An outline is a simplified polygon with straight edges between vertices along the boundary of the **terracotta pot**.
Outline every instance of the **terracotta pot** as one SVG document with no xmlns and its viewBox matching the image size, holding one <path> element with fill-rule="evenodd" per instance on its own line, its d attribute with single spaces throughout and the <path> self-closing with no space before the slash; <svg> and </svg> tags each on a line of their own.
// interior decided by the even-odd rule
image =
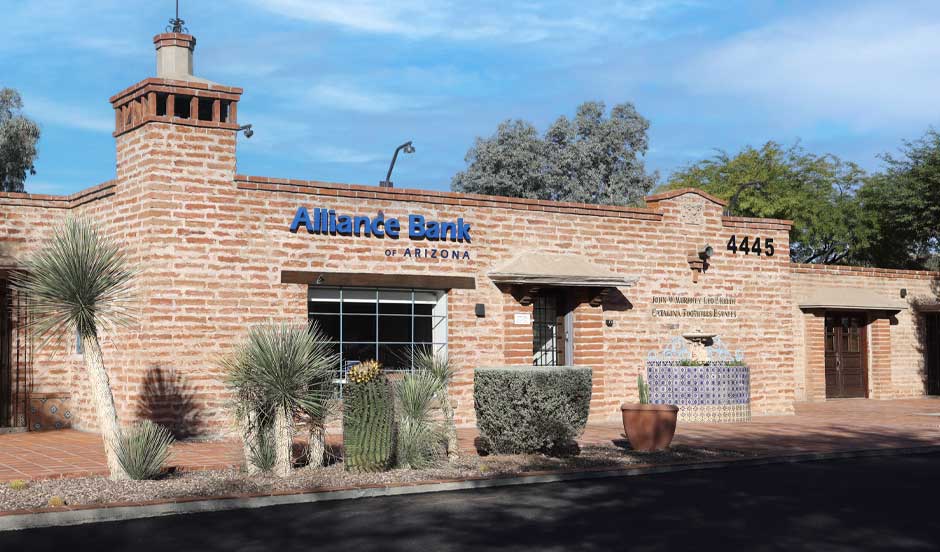
<svg viewBox="0 0 940 552">
<path fill-rule="evenodd" d="M 650 404 L 636 404 L 624 403 L 621 407 L 624 429 L 633 449 L 639 451 L 651 451 L 662 450 L 668 447 L 674 437 L 677 419 L 678 407 L 674 405 Z"/>
</svg>

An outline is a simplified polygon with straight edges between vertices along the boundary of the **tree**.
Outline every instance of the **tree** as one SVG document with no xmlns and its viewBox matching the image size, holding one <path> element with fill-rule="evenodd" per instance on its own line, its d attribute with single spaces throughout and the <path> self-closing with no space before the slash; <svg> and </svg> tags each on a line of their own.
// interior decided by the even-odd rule
<svg viewBox="0 0 940 552">
<path fill-rule="evenodd" d="M 37 145 L 40 135 L 40 130 L 37 124 L 20 113 L 23 106 L 21 97 L 16 90 L 3 87 L 0 91 L 0 191 L 13 192 L 23 192 L 25 179 L 29 175 L 35 174 L 34 161 L 37 155 Z"/>
<path fill-rule="evenodd" d="M 533 124 L 520 120 L 502 122 L 492 137 L 478 138 L 465 157 L 468 167 L 454 176 L 452 186 L 453 191 L 526 198 L 617 205 L 637 204 L 654 184 L 658 176 L 646 174 L 643 158 L 648 148 L 647 132 L 650 124 L 628 103 L 616 105 L 605 119 L 605 104 L 601 102 L 586 102 L 580 105 L 573 121 L 563 116 L 557 119 L 540 138 Z"/>
<path fill-rule="evenodd" d="M 940 166 L 940 132 L 930 127 L 920 139 L 904 142 L 899 156 L 885 154 L 881 156 L 885 165 L 884 171 L 872 176 L 858 192 L 870 224 L 876 229 L 876 237 L 865 252 L 866 260 L 879 266 L 902 268 L 940 268 Z"/>
<path fill-rule="evenodd" d="M 91 394 L 104 442 L 111 479 L 128 479 L 128 474 L 120 463 L 116 452 L 121 434 L 108 374 L 103 362 L 100 338 L 101 333 L 130 323 L 135 319 L 131 309 L 133 272 L 129 267 L 118 245 L 102 236 L 91 224 L 83 220 L 70 218 L 56 231 L 51 239 L 24 262 L 23 269 L 15 273 L 12 284 L 27 294 L 31 329 L 40 349 L 53 342 L 68 343 L 70 336 L 77 335 L 82 345 L 84 362 L 91 384 Z"/>
<path fill-rule="evenodd" d="M 790 235 L 790 257 L 795 262 L 831 264 L 855 262 L 870 242 L 874 234 L 856 194 L 865 178 L 865 172 L 854 163 L 844 161 L 831 154 L 818 155 L 807 152 L 797 144 L 786 148 L 771 140 L 758 149 L 747 146 L 733 156 L 721 150 L 712 158 L 692 164 L 671 175 L 667 184 L 668 189 L 695 187 L 729 201 L 729 209 L 734 215 L 794 220 Z"/>
<path fill-rule="evenodd" d="M 222 361 L 228 373 L 228 383 L 235 391 L 241 406 L 246 442 L 258 443 L 270 423 L 275 451 L 274 473 L 281 477 L 289 476 L 292 465 L 293 419 L 302 415 L 318 419 L 320 428 L 332 395 L 332 384 L 334 372 L 338 360 L 336 355 L 329 352 L 332 345 L 316 325 L 273 323 L 251 328 L 246 341 L 229 357 Z"/>
</svg>

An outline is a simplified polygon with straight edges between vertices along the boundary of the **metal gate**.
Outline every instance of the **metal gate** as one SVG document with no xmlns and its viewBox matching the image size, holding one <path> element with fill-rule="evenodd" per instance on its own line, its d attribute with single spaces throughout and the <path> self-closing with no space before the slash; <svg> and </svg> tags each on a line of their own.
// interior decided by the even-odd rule
<svg viewBox="0 0 940 552">
<path fill-rule="evenodd" d="M 8 280 L 0 280 L 0 430 L 11 428 L 25 428 L 27 424 L 28 392 L 32 385 L 32 374 L 30 353 L 31 349 L 27 327 L 27 301 L 26 296 L 10 286 Z"/>
</svg>

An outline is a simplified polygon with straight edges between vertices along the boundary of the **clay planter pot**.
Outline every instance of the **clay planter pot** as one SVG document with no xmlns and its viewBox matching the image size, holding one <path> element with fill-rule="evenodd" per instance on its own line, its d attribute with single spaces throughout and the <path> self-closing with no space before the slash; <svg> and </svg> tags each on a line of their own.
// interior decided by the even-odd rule
<svg viewBox="0 0 940 552">
<path fill-rule="evenodd" d="M 650 404 L 638 404 L 624 403 L 621 407 L 624 429 L 633 450 L 648 452 L 666 449 L 672 441 L 676 427 L 678 407 L 674 405 Z"/>
</svg>

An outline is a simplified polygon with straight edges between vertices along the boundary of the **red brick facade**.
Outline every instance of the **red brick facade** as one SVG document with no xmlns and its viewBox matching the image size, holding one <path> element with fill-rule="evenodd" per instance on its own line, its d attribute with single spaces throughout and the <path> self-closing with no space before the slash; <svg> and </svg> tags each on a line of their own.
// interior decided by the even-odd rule
<svg viewBox="0 0 940 552">
<path fill-rule="evenodd" d="M 593 421 L 618 419 L 620 402 L 636 399 L 636 380 L 650 351 L 661 349 L 671 338 L 698 329 L 718 334 L 730 349 L 742 352 L 751 370 L 752 409 L 756 415 L 791 413 L 795 401 L 825 399 L 822 316 L 798 309 L 800 294 L 820 283 L 870 288 L 893 296 L 901 286 L 936 303 L 936 274 L 792 265 L 788 257 L 788 221 L 722 216 L 723 202 L 694 189 L 648 197 L 646 208 L 613 207 L 236 175 L 236 112 L 240 89 L 148 78 L 112 98 L 116 110 L 117 179 L 68 197 L 0 193 L 0 237 L 16 257 L 26 255 L 68 215 L 93 218 L 107 234 L 119 240 L 138 272 L 139 322 L 104 339 L 104 352 L 122 422 L 146 416 L 168 423 L 185 423 L 195 435 L 218 435 L 232 431 L 228 397 L 218 361 L 255 324 L 271 320 L 307 320 L 307 285 L 282 283 L 281 271 L 463 276 L 473 277 L 476 289 L 452 289 L 447 293 L 449 354 L 459 369 L 450 392 L 461 425 L 474 422 L 472 383 L 474 366 L 532 363 L 532 325 L 515 324 L 515 314 L 532 312 L 511 289 L 499 287 L 486 275 L 521 254 L 536 252 L 579 255 L 619 275 L 636 277 L 636 286 L 613 289 L 598 306 L 590 306 L 596 290 L 575 288 L 564 291 L 573 309 L 573 361 L 594 368 Z M 433 243 L 401 239 L 293 233 L 287 229 L 297 209 L 328 207 L 342 213 L 406 217 L 411 212 L 436 220 L 464 219 L 473 227 L 471 243 L 440 242 L 436 247 L 469 252 L 469 259 L 402 257 L 404 248 L 433 248 Z M 923 355 L 917 350 L 918 311 L 909 309 L 883 317 L 873 316 L 868 327 L 871 398 L 923 395 Z M 81 359 L 64 346 L 39 352 L 34 358 L 34 393 L 71 393 L 76 426 L 92 429 Z M 158 114 L 157 93 L 212 101 L 207 120 L 180 119 Z M 724 247 L 732 236 L 774 244 L 775 255 L 733 253 Z M 704 272 L 693 271 L 696 252 L 709 244 L 715 252 Z M 676 315 L 685 308 L 674 298 L 699 300 L 702 317 Z M 475 315 L 475 304 L 485 305 L 485 317 Z M 219 110 L 228 101 L 226 119 Z"/>
</svg>

